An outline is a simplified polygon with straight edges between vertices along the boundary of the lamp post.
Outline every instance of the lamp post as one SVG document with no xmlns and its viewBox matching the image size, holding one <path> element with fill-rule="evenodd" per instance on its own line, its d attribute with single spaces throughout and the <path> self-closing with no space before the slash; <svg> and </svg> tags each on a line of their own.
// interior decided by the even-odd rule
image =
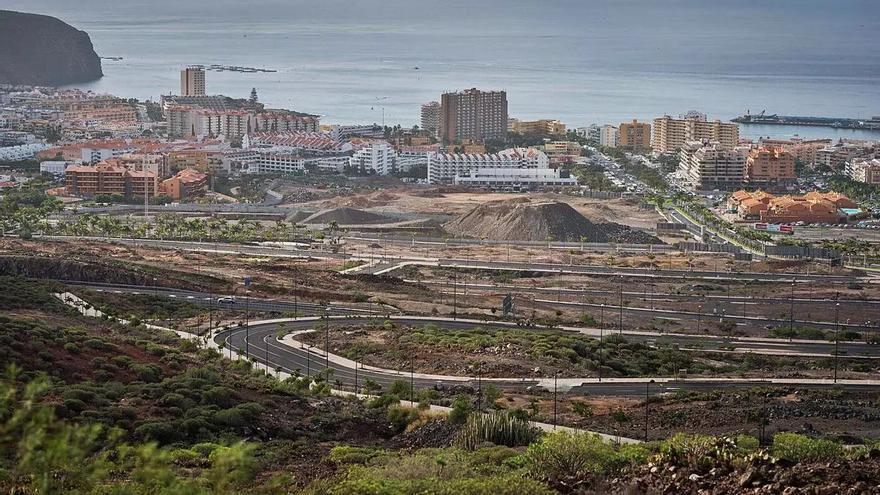
<svg viewBox="0 0 880 495">
<path fill-rule="evenodd" d="M 650 385 L 656 382 L 652 379 L 646 383 L 645 408 L 645 428 L 644 441 L 647 442 L 648 440 L 649 418 L 649 401 Z"/>
</svg>

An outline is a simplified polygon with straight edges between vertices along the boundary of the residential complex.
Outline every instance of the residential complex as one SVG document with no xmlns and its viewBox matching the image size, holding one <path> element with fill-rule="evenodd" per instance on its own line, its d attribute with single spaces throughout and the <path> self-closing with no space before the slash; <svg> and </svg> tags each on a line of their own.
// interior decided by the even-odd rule
<svg viewBox="0 0 880 495">
<path fill-rule="evenodd" d="M 709 141 L 718 142 L 721 147 L 728 148 L 735 148 L 739 143 L 739 128 L 737 124 L 729 123 L 724 123 L 720 121 L 709 122 L 696 117 L 681 119 L 675 119 L 667 115 L 654 120 L 653 125 L 651 146 L 656 153 L 672 153 L 677 151 L 690 141 Z"/>
<path fill-rule="evenodd" d="M 180 96 L 206 96 L 205 72 L 204 68 L 194 66 L 183 69 L 180 74 Z"/>
<path fill-rule="evenodd" d="M 566 131 L 566 125 L 558 120 L 544 119 L 532 121 L 524 121 L 512 118 L 508 120 L 508 132 L 511 132 L 526 135 L 553 136 L 564 135 Z"/>
<path fill-rule="evenodd" d="M 641 123 L 636 120 L 632 120 L 632 122 L 626 123 L 621 123 L 618 129 L 618 146 L 623 148 L 634 149 L 647 149 L 651 147 L 651 125 L 647 123 Z"/>
<path fill-rule="evenodd" d="M 747 153 L 745 149 L 739 148 L 730 149 L 722 146 L 716 142 L 688 141 L 681 148 L 679 169 L 693 189 L 702 190 L 719 188 L 723 189 L 740 186 L 743 182 L 747 158 Z"/>
<path fill-rule="evenodd" d="M 398 172 L 398 160 L 397 153 L 388 142 L 372 141 L 361 146 L 354 153 L 349 162 L 349 169 L 358 173 L 367 174 L 389 175 Z"/>
<path fill-rule="evenodd" d="M 479 141 L 506 139 L 508 118 L 508 105 L 506 91 L 483 91 L 473 88 L 464 91 L 443 94 L 441 98 L 440 125 L 440 136 L 444 143 L 449 143 L 464 139 L 471 139 Z"/>
<path fill-rule="evenodd" d="M 846 172 L 849 177 L 856 181 L 871 184 L 880 185 L 880 159 L 875 158 L 873 159 L 867 159 L 857 160 L 847 164 L 846 168 Z"/>
<path fill-rule="evenodd" d="M 577 187 L 578 181 L 567 173 L 563 173 L 556 169 L 483 168 L 472 169 L 468 175 L 456 175 L 453 181 L 455 185 L 485 188 L 498 191 L 520 191 L 538 189 L 566 187 Z"/>
<path fill-rule="evenodd" d="M 814 191 L 801 196 L 787 196 L 776 197 L 771 194 L 761 191 L 751 192 L 740 190 L 731 195 L 727 204 L 729 211 L 736 212 L 742 220 L 758 220 L 762 222 L 777 224 L 786 223 L 835 223 L 864 215 L 856 203 L 845 196 L 835 192 L 822 193 Z"/>
<path fill-rule="evenodd" d="M 795 156 L 791 153 L 779 148 L 760 147 L 749 150 L 744 177 L 745 181 L 751 184 L 766 185 L 778 185 L 792 182 L 796 179 Z"/>
<path fill-rule="evenodd" d="M 422 130 L 427 132 L 432 136 L 437 137 L 440 127 L 440 118 L 441 106 L 439 102 L 431 101 L 421 105 L 421 113 L 420 126 Z"/>
<path fill-rule="evenodd" d="M 151 172 L 142 172 L 132 171 L 120 166 L 102 163 L 94 166 L 70 166 L 65 171 L 65 187 L 67 194 L 76 196 L 117 195 L 128 197 L 143 197 L 145 192 L 151 196 L 157 196 L 158 184 L 157 176 Z"/>
<path fill-rule="evenodd" d="M 480 169 L 549 169 L 549 159 L 545 153 L 532 148 L 510 148 L 495 154 L 465 154 L 433 153 L 429 154 L 428 173 L 428 182 L 432 184 L 452 184 L 456 177 L 470 176 L 472 171 Z"/>
</svg>

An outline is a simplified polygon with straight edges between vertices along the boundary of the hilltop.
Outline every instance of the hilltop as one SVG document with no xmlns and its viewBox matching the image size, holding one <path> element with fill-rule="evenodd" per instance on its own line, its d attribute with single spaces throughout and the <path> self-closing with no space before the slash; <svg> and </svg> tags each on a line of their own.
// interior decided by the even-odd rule
<svg viewBox="0 0 880 495">
<path fill-rule="evenodd" d="M 45 86 L 58 86 L 96 80 L 103 76 L 100 59 L 94 49 L 89 35 L 54 17 L 4 10 L 0 10 L 0 83 Z"/>
</svg>

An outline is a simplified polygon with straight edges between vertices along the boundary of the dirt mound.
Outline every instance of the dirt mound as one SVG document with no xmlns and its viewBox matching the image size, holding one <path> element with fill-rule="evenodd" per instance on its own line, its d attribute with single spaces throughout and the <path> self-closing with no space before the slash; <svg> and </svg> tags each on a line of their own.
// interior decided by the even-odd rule
<svg viewBox="0 0 880 495">
<path fill-rule="evenodd" d="M 309 224 L 328 224 L 335 221 L 338 225 L 347 225 L 368 224 L 385 223 L 393 220 L 390 218 L 367 211 L 344 207 L 320 211 L 303 220 L 302 223 Z"/>
<path fill-rule="evenodd" d="M 567 204 L 554 202 L 534 203 L 524 197 L 520 199 L 488 203 L 478 206 L 469 212 L 445 225 L 446 230 L 452 233 L 477 238 L 484 238 L 504 240 L 516 240 L 543 241 L 549 239 L 557 241 L 579 241 L 583 239 L 589 242 L 608 242 L 609 238 L 603 231 Z"/>
<path fill-rule="evenodd" d="M 624 225 L 609 222 L 597 224 L 597 227 L 605 233 L 611 242 L 626 244 L 664 244 L 660 239 L 646 232 Z"/>
</svg>

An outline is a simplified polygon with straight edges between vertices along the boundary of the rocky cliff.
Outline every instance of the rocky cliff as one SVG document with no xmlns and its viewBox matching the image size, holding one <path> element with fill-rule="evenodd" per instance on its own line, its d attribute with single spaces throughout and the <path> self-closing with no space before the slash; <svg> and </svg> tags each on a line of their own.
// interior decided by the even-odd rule
<svg viewBox="0 0 880 495">
<path fill-rule="evenodd" d="M 0 83 L 32 85 L 57 86 L 92 81 L 103 76 L 100 59 L 94 49 L 88 34 L 74 28 L 58 19 L 47 16 L 0 10 Z"/>
</svg>

